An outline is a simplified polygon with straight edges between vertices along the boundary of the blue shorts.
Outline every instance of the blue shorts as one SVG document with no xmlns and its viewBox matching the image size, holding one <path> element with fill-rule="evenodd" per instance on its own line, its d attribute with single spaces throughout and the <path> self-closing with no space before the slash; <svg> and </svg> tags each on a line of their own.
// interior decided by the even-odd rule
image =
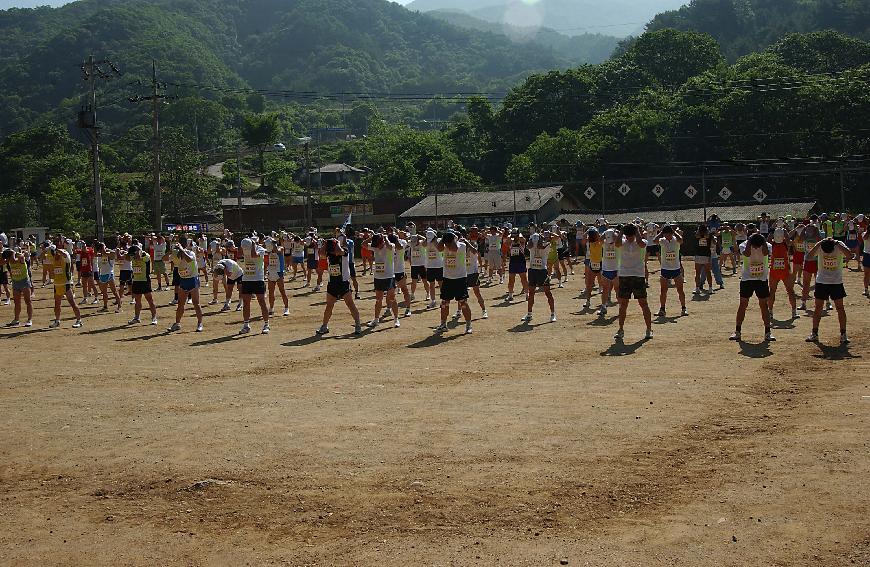
<svg viewBox="0 0 870 567">
<path fill-rule="evenodd" d="M 661 279 L 666 280 L 670 280 L 678 278 L 682 276 L 682 270 L 678 269 L 677 270 L 673 270 L 661 269 Z"/>
<path fill-rule="evenodd" d="M 509 274 L 525 274 L 527 271 L 525 257 L 520 256 L 518 260 L 514 260 L 518 257 L 511 257 L 509 264 Z"/>
<path fill-rule="evenodd" d="M 190 278 L 180 278 L 179 285 L 182 290 L 189 292 L 200 287 L 199 277 L 192 277 Z"/>
<path fill-rule="evenodd" d="M 866 268 L 870 268 L 870 253 L 864 252 L 862 258 L 862 266 Z"/>
<path fill-rule="evenodd" d="M 847 247 L 851 250 L 853 250 L 859 246 L 859 241 L 857 240 L 846 240 L 845 243 Z"/>
<path fill-rule="evenodd" d="M 292 263 L 295 265 L 299 265 L 304 263 L 304 257 L 293 257 L 292 259 Z"/>
<path fill-rule="evenodd" d="M 618 275 L 618 271 L 602 271 L 602 275 L 608 280 L 611 281 L 615 280 Z"/>
<path fill-rule="evenodd" d="M 112 273 L 111 273 L 103 275 L 99 275 L 99 279 L 100 283 L 107 283 L 113 280 L 114 280 L 114 274 Z"/>
<path fill-rule="evenodd" d="M 317 259 L 313 257 L 308 257 L 307 260 L 307 267 L 310 269 L 316 269 L 318 266 L 318 259 Z"/>
</svg>

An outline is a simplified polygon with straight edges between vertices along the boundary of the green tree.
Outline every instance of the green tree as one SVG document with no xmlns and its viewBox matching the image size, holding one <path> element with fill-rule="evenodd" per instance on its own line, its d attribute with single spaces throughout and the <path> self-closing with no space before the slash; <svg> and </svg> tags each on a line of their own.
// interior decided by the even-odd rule
<svg viewBox="0 0 870 567">
<path fill-rule="evenodd" d="M 369 102 L 361 102 L 353 105 L 346 118 L 346 125 L 354 135 L 363 135 L 368 134 L 369 128 L 369 124 L 376 120 L 380 120 L 380 115 L 375 105 Z"/>
<path fill-rule="evenodd" d="M 272 112 L 265 114 L 249 114 L 244 117 L 244 121 L 241 132 L 242 138 L 249 147 L 256 149 L 259 157 L 260 173 L 260 187 L 263 188 L 265 184 L 265 153 L 268 148 L 277 141 L 280 130 L 278 116 Z"/>
<path fill-rule="evenodd" d="M 8 193 L 0 195 L 0 226 L 8 228 L 35 226 L 39 221 L 39 209 L 35 200 L 29 196 L 18 193 Z"/>
</svg>

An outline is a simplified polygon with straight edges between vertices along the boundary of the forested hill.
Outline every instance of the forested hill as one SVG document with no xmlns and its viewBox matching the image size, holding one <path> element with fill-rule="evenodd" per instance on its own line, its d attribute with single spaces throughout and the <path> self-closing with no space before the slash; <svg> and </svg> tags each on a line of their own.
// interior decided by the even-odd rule
<svg viewBox="0 0 870 567">
<path fill-rule="evenodd" d="M 0 134 L 23 128 L 47 113 L 67 117 L 80 103 L 75 95 L 83 90 L 79 64 L 90 53 L 113 60 L 126 75 L 121 81 L 149 78 L 152 57 L 159 61 L 162 80 L 173 83 L 280 90 L 370 92 L 465 92 L 507 87 L 531 72 L 559 67 L 561 60 L 548 48 L 530 45 L 519 48 L 506 37 L 462 29 L 383 0 L 82 0 L 57 8 L 0 10 L 0 83 L 5 112 L 0 120 Z"/>
<path fill-rule="evenodd" d="M 870 3 L 866 0 L 693 0 L 690 4 L 677 10 L 664 12 L 656 16 L 647 27 L 648 31 L 671 28 L 709 33 L 718 41 L 724 54 L 731 60 L 750 53 L 760 51 L 792 32 L 810 32 L 832 29 L 848 35 L 866 40 L 870 39 Z"/>
</svg>

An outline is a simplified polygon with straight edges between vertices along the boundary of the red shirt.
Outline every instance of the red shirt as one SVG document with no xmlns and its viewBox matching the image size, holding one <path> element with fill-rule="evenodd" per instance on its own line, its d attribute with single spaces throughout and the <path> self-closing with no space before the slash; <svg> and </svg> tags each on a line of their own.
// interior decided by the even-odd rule
<svg viewBox="0 0 870 567">
<path fill-rule="evenodd" d="M 81 258 L 81 271 L 84 272 L 93 271 L 93 266 L 94 252 L 93 248 L 84 248 L 79 251 Z"/>
</svg>

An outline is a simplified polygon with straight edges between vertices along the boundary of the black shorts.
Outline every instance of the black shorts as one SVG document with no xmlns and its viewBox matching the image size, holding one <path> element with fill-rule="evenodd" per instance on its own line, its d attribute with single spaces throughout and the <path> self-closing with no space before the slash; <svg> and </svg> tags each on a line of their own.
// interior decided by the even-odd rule
<svg viewBox="0 0 870 567">
<path fill-rule="evenodd" d="M 644 277 L 630 276 L 619 276 L 619 285 L 617 297 L 620 299 L 631 299 L 632 295 L 636 299 L 647 299 L 647 294 L 646 281 Z"/>
<path fill-rule="evenodd" d="M 480 283 L 480 273 L 473 273 L 466 276 L 466 284 L 468 288 L 479 287 Z"/>
<path fill-rule="evenodd" d="M 444 278 L 442 281 L 440 297 L 442 301 L 453 301 L 451 300 L 463 301 L 469 298 L 468 291 L 467 278 L 453 279 Z"/>
<path fill-rule="evenodd" d="M 142 295 L 151 293 L 152 291 L 150 279 L 145 281 L 132 281 L 132 286 L 131 290 L 134 295 Z"/>
<path fill-rule="evenodd" d="M 227 285 L 238 285 L 240 286 L 242 284 L 243 276 L 239 276 L 238 278 L 234 279 L 227 279 Z"/>
<path fill-rule="evenodd" d="M 395 282 L 394 278 L 374 278 L 374 290 L 382 292 L 387 292 L 395 288 Z"/>
<path fill-rule="evenodd" d="M 752 298 L 753 294 L 760 299 L 767 299 L 770 295 L 769 285 L 768 281 L 754 280 L 740 281 L 740 297 L 744 299 Z"/>
<path fill-rule="evenodd" d="M 266 285 L 265 281 L 241 281 L 241 294 L 246 295 L 260 295 L 265 294 L 266 290 Z"/>
<path fill-rule="evenodd" d="M 569 257 L 569 250 L 566 248 L 563 249 L 557 249 L 557 255 L 559 260 L 563 260 Z"/>
<path fill-rule="evenodd" d="M 0 269 L 0 285 L 8 285 L 9 281 L 8 274 L 5 269 L 1 268 Z"/>
<path fill-rule="evenodd" d="M 659 255 L 660 251 L 660 245 L 650 245 L 646 247 L 647 255 L 648 257 L 657 256 Z"/>
<path fill-rule="evenodd" d="M 351 278 L 356 278 L 356 271 L 354 262 L 349 262 L 349 271 Z"/>
<path fill-rule="evenodd" d="M 444 281 L 443 272 L 443 268 L 426 268 L 426 280 L 430 282 L 440 281 Z"/>
<path fill-rule="evenodd" d="M 422 280 L 427 280 L 427 271 L 425 266 L 411 266 L 411 279 L 415 281 Z"/>
<path fill-rule="evenodd" d="M 81 260 L 77 260 L 75 263 L 76 267 L 76 269 L 79 273 L 81 270 L 82 264 Z"/>
<path fill-rule="evenodd" d="M 132 270 L 125 270 L 121 269 L 120 272 L 119 283 L 124 284 L 131 283 L 133 274 Z"/>
<path fill-rule="evenodd" d="M 815 286 L 814 297 L 819 300 L 830 300 L 834 301 L 843 299 L 847 295 L 843 284 L 821 284 L 817 282 Z"/>
<path fill-rule="evenodd" d="M 337 299 L 343 298 L 346 294 L 350 292 L 350 282 L 345 281 L 335 282 L 331 281 L 327 283 L 326 291 L 329 295 Z"/>
<path fill-rule="evenodd" d="M 405 280 L 406 276 L 404 272 L 400 273 L 396 273 L 394 276 L 394 280 L 397 284 L 402 281 Z"/>
<path fill-rule="evenodd" d="M 530 269 L 528 272 L 528 285 L 531 287 L 550 287 L 550 276 L 548 270 L 542 269 Z"/>
</svg>

